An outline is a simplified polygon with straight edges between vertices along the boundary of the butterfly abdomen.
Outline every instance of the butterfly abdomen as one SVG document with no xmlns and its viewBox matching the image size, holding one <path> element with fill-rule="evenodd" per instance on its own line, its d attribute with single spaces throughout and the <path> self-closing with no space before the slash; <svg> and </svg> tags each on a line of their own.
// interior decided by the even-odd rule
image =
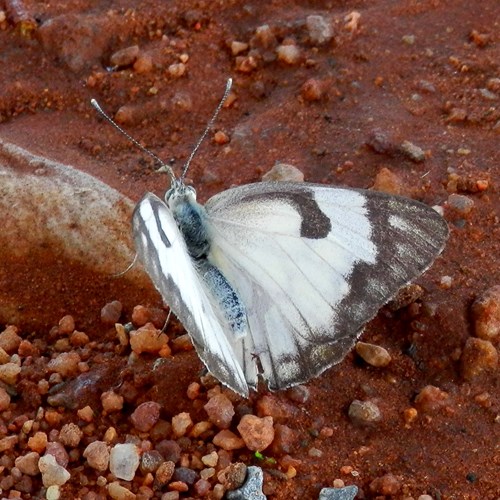
<svg viewBox="0 0 500 500">
<path fill-rule="evenodd" d="M 196 264 L 197 269 L 212 295 L 215 299 L 220 307 L 231 329 L 237 338 L 242 336 L 246 333 L 247 325 L 246 312 L 243 303 L 238 294 L 217 267 L 213 265 L 205 259 L 200 259 Z"/>
</svg>

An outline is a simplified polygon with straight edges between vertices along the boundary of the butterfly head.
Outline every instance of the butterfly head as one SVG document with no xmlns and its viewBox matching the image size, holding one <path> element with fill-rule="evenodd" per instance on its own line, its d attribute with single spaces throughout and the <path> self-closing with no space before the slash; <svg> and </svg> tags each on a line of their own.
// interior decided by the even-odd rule
<svg viewBox="0 0 500 500">
<path fill-rule="evenodd" d="M 191 186 L 187 186 L 180 180 L 175 179 L 172 183 L 170 188 L 165 194 L 165 201 L 168 207 L 172 210 L 181 203 L 191 202 L 192 203 L 196 202 L 196 193 L 195 189 Z"/>
</svg>

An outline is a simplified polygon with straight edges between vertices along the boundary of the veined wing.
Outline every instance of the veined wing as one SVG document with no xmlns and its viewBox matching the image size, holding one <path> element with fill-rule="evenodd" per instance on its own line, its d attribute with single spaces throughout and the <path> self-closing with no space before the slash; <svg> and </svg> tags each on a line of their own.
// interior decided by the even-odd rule
<svg viewBox="0 0 500 500">
<path fill-rule="evenodd" d="M 426 270 L 443 248 L 448 232 L 446 223 L 433 209 L 413 200 L 391 196 L 378 192 L 293 183 L 258 183 L 227 190 L 210 199 L 205 207 L 209 216 L 207 222 L 212 238 L 209 260 L 218 267 L 239 294 L 245 304 L 250 332 L 244 339 L 232 345 L 250 387 L 255 387 L 259 368 L 270 389 L 282 389 L 308 380 L 341 360 L 352 346 L 367 321 L 406 284 Z"/>
</svg>

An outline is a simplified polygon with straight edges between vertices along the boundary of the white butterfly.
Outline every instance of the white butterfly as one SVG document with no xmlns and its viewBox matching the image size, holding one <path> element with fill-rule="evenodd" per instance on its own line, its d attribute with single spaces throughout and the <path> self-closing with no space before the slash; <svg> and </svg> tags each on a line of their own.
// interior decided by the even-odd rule
<svg viewBox="0 0 500 500">
<path fill-rule="evenodd" d="M 209 371 L 223 384 L 246 398 L 250 389 L 256 389 L 260 377 L 271 390 L 284 389 L 309 380 L 343 359 L 361 333 L 366 322 L 406 284 L 424 272 L 442 251 L 448 235 L 447 223 L 435 210 L 419 202 L 378 192 L 303 183 L 265 182 L 246 185 L 224 191 L 213 197 L 203 206 L 197 203 L 195 190 L 182 182 L 189 160 L 180 179 L 173 177 L 164 201 L 148 192 L 135 208 L 132 220 L 134 241 L 139 258 L 165 301 L 180 320 L 190 335 L 197 353 Z"/>
</svg>

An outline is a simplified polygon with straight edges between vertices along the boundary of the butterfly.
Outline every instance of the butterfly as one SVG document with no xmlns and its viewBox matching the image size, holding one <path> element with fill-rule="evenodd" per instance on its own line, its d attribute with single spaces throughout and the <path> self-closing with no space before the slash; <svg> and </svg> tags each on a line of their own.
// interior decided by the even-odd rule
<svg viewBox="0 0 500 500">
<path fill-rule="evenodd" d="M 149 192 L 136 205 L 132 218 L 133 237 L 138 256 L 155 286 L 190 335 L 196 352 L 210 373 L 224 385 L 246 398 L 262 379 L 273 392 L 307 382 L 344 358 L 362 332 L 365 324 L 404 286 L 424 272 L 443 250 L 448 234 L 447 223 L 434 209 L 415 200 L 373 191 L 306 183 L 280 182 L 259 182 L 229 189 L 214 196 L 203 206 L 197 202 L 195 189 L 183 182 L 189 159 L 181 178 L 176 178 L 171 172 L 171 185 L 163 200 Z"/>
</svg>

